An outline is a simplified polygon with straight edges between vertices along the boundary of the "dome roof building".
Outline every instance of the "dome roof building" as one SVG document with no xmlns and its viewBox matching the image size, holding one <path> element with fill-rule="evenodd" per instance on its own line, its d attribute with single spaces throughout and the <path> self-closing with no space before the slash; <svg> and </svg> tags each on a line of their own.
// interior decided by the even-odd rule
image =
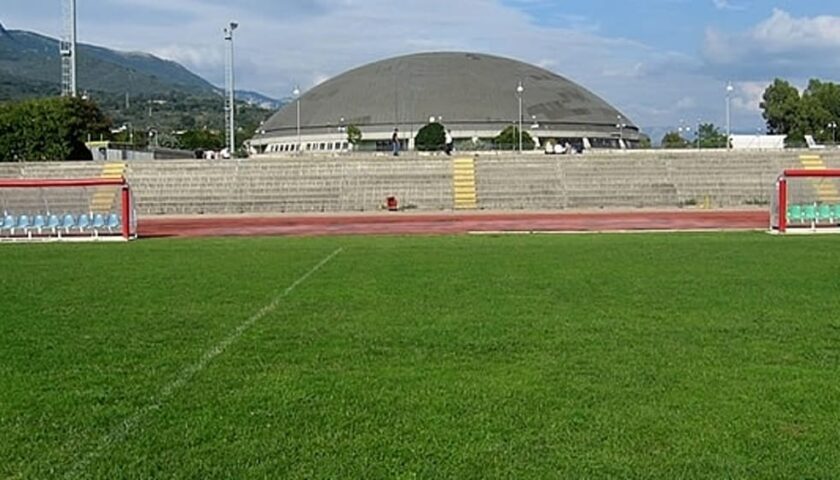
<svg viewBox="0 0 840 480">
<path fill-rule="evenodd" d="M 471 142 L 486 147 L 503 129 L 518 123 L 519 109 L 518 85 L 522 85 L 522 127 L 536 139 L 541 148 L 547 143 L 567 143 L 587 148 L 630 148 L 639 143 L 639 128 L 623 114 L 599 97 L 578 84 L 542 68 L 514 60 L 484 54 L 464 53 L 422 53 L 383 60 L 351 70 L 317 86 L 283 108 L 265 122 L 250 144 L 257 153 L 276 153 L 300 151 L 331 151 L 348 149 L 346 129 L 353 124 L 362 132 L 362 142 L 354 148 L 365 150 L 388 150 L 393 131 L 397 128 L 403 148 L 413 149 L 413 140 L 418 130 L 431 121 L 437 121 L 450 130 L 458 143 Z"/>
</svg>

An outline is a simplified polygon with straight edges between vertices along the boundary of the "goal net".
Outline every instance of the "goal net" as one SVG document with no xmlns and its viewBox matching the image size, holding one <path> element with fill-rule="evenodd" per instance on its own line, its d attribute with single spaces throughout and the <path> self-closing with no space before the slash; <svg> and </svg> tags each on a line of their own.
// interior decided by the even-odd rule
<svg viewBox="0 0 840 480">
<path fill-rule="evenodd" d="M 784 171 L 777 181 L 771 207 L 771 230 L 780 233 L 820 233 L 840 232 L 840 170 L 814 170 L 792 169 Z"/>
<path fill-rule="evenodd" d="M 136 219 L 130 187 L 125 178 L 117 179 L 0 179 L 0 241 L 45 241 L 58 240 L 75 241 L 98 240 L 128 240 L 136 238 Z"/>
</svg>

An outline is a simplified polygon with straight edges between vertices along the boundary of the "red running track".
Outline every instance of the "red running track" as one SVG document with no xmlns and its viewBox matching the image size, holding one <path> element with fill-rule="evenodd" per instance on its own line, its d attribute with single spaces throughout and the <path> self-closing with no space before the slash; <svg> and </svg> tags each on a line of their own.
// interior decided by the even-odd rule
<svg viewBox="0 0 840 480">
<path fill-rule="evenodd" d="M 653 211 L 607 212 L 598 211 L 567 213 L 446 213 L 424 214 L 395 212 L 362 215 L 256 216 L 242 216 L 146 217 L 139 220 L 138 230 L 141 237 L 267 236 L 383 235 L 428 235 L 461 234 L 475 232 L 588 232 L 712 230 L 753 230 L 769 228 L 769 213 L 761 211 Z"/>
</svg>

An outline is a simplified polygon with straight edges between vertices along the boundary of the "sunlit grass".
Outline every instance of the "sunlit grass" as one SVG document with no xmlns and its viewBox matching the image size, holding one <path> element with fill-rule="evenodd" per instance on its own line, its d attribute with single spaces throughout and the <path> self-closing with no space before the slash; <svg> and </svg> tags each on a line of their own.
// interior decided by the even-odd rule
<svg viewBox="0 0 840 480">
<path fill-rule="evenodd" d="M 832 478 L 840 469 L 840 314 L 840 243 L 834 238 L 781 238 L 752 234 L 588 236 L 154 240 L 122 245 L 2 245 L 0 249 L 0 477 L 191 478 L 389 478 L 393 477 L 454 478 Z M 205 366 L 201 359 L 340 246 L 343 251 L 297 287 Z"/>
</svg>

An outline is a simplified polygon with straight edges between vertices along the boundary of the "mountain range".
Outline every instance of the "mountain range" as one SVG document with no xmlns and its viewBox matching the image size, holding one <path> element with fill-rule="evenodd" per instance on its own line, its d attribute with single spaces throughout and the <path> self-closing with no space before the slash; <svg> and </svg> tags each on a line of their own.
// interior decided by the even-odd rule
<svg viewBox="0 0 840 480">
<path fill-rule="evenodd" d="M 161 96 L 171 94 L 187 94 L 201 96 L 219 96 L 223 91 L 178 63 L 141 52 L 122 52 L 94 45 L 79 44 L 77 51 L 78 86 L 80 91 L 146 97 Z M 7 30 L 0 23 L 0 101 L 47 95 L 54 95 L 60 92 L 61 63 L 58 40 L 37 33 L 19 30 Z M 236 93 L 239 100 L 268 109 L 277 109 L 283 102 L 256 92 L 242 91 Z"/>
</svg>

